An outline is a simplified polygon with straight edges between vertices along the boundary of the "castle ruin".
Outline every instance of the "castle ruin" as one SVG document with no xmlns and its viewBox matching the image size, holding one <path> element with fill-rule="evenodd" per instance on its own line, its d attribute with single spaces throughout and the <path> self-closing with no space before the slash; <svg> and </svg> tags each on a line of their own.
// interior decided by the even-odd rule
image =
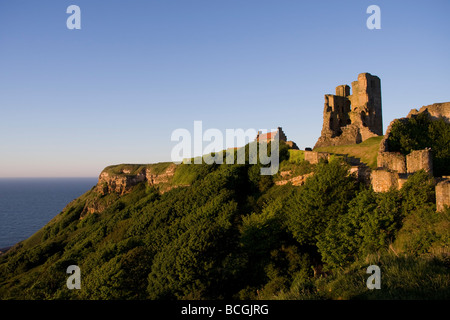
<svg viewBox="0 0 450 320">
<path fill-rule="evenodd" d="M 340 85 L 336 87 L 336 95 L 326 94 L 323 115 L 323 125 L 321 135 L 315 145 L 317 147 L 352 144 L 359 143 L 371 137 L 383 135 L 381 93 L 381 85 L 380 78 L 369 73 L 360 73 L 357 81 L 352 82 L 352 95 L 348 85 Z"/>
<path fill-rule="evenodd" d="M 393 120 L 388 127 L 383 139 L 380 144 L 377 159 L 377 169 L 373 170 L 371 176 L 371 183 L 375 192 L 385 192 L 391 189 L 400 189 L 407 180 L 408 176 L 420 170 L 423 170 L 433 177 L 433 157 L 432 150 L 428 148 L 421 150 L 413 150 L 409 155 L 404 155 L 399 152 L 394 152 L 389 150 L 388 140 L 393 125 L 398 122 L 405 122 L 410 118 L 415 116 L 423 112 L 427 113 L 431 120 L 443 119 L 445 122 L 450 123 L 450 103 L 437 103 L 427 106 L 423 106 L 419 111 L 412 109 L 407 117 Z M 437 211 L 443 211 L 445 206 L 450 206 L 450 181 L 449 177 L 434 178 L 436 179 L 436 203 Z"/>
<path fill-rule="evenodd" d="M 323 124 L 321 135 L 313 148 L 332 146 L 358 144 L 372 137 L 383 136 L 381 93 L 381 85 L 380 78 L 369 73 L 360 73 L 357 81 L 352 82 L 352 95 L 348 85 L 337 85 L 335 94 L 326 94 L 323 115 Z M 450 124 L 450 102 L 445 102 L 424 106 L 420 110 L 412 109 L 406 118 L 396 119 L 391 122 L 381 142 L 377 157 L 377 168 L 372 170 L 366 166 L 356 163 L 352 164 L 351 172 L 356 173 L 360 180 L 369 182 L 375 192 L 385 192 L 391 189 L 400 189 L 407 180 L 408 176 L 420 170 L 424 170 L 433 177 L 433 155 L 431 149 L 415 150 L 407 155 L 389 150 L 388 139 L 393 124 L 398 121 L 404 121 L 421 113 L 427 113 L 432 120 L 442 119 Z M 445 206 L 450 206 L 450 177 L 436 178 L 436 203 L 437 211 L 442 211 Z M 331 154 L 324 152 L 319 152 L 305 149 L 305 160 L 313 164 L 329 160 Z"/>
</svg>

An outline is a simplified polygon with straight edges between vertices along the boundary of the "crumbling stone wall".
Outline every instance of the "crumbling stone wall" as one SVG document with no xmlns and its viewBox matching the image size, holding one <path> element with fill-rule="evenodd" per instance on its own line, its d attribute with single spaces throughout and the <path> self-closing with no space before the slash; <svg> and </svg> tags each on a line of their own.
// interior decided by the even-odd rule
<svg viewBox="0 0 450 320">
<path fill-rule="evenodd" d="M 433 170 L 432 155 L 431 149 L 427 148 L 429 149 L 411 151 L 411 153 L 406 156 L 407 169 L 407 173 L 413 173 L 423 169 L 431 175 L 433 174 Z"/>
<path fill-rule="evenodd" d="M 359 165 L 352 166 L 349 170 L 349 174 L 354 176 L 358 181 L 369 185 L 371 177 L 371 172 L 370 168 L 363 164 L 359 164 Z"/>
<path fill-rule="evenodd" d="M 305 152 L 304 150 L 304 155 L 305 161 L 307 161 L 311 163 L 311 164 L 315 164 L 319 163 L 320 160 L 328 160 L 330 156 L 330 154 L 325 152 L 306 151 Z"/>
<path fill-rule="evenodd" d="M 323 125 L 322 130 L 323 134 L 329 136 L 334 137 L 338 136 L 342 134 L 342 128 L 351 123 L 349 115 L 350 111 L 350 102 L 348 98 L 341 96 L 326 94 L 325 97 L 325 103 L 323 119 Z M 339 86 L 336 90 L 338 91 Z"/>
<path fill-rule="evenodd" d="M 446 206 L 450 206 L 450 179 L 447 178 L 437 183 L 436 188 L 436 207 L 438 212 L 440 212 L 444 210 Z"/>
<path fill-rule="evenodd" d="M 396 122 L 406 122 L 413 115 L 419 113 L 414 108 L 409 114 L 407 118 L 394 119 L 387 128 L 385 136 L 381 142 L 377 157 L 377 164 L 378 168 L 383 168 L 398 173 L 397 183 L 396 184 L 399 190 L 402 186 L 404 182 L 406 182 L 408 175 L 412 174 L 422 169 L 429 173 L 431 175 L 433 175 L 433 171 L 432 150 L 428 148 L 423 150 L 415 150 L 406 156 L 399 153 L 400 152 L 390 152 L 388 139 L 390 135 L 391 129 Z M 383 174 L 372 174 L 371 181 L 374 190 L 378 190 L 381 192 L 389 190 L 385 182 L 386 178 L 381 175 Z M 450 109 L 448 109 L 449 112 L 445 111 L 443 107 L 450 108 L 450 103 L 446 103 L 442 104 L 437 104 L 438 107 L 434 107 L 436 104 L 421 108 L 422 112 L 429 110 L 436 116 L 441 116 L 450 113 Z M 380 186 L 385 185 L 384 188 Z"/>
<path fill-rule="evenodd" d="M 279 137 L 279 141 L 287 141 L 287 137 L 282 129 L 282 127 L 278 127 L 277 129 Z"/>
<path fill-rule="evenodd" d="M 407 173 L 407 168 L 406 157 L 399 152 L 379 152 L 377 158 L 377 166 L 380 168 L 385 168 L 391 170 L 396 171 L 399 173 Z"/>
<path fill-rule="evenodd" d="M 397 172 L 391 171 L 387 169 L 379 168 L 380 169 L 373 170 L 371 174 L 371 182 L 374 192 L 388 192 L 391 188 L 395 189 L 399 188 L 398 180 L 399 182 L 399 175 Z"/>
<path fill-rule="evenodd" d="M 367 128 L 376 135 L 383 135 L 382 122 L 381 86 L 380 78 L 367 73 L 360 73 L 357 81 L 352 82 L 352 87 L 353 93 L 349 98 L 351 102 L 352 109 L 350 115 L 352 123 L 357 124 L 361 127 Z"/>
<path fill-rule="evenodd" d="M 430 149 L 425 149 L 423 150 L 416 150 L 405 156 L 398 152 L 378 152 L 377 161 L 378 170 L 383 170 L 392 173 L 396 173 L 390 179 L 396 179 L 396 183 L 386 182 L 388 173 L 382 173 L 373 171 L 371 177 L 371 181 L 373 189 L 378 192 L 383 192 L 388 191 L 390 187 L 394 187 L 399 190 L 406 181 L 408 175 L 423 169 L 431 175 L 432 175 L 432 154 Z"/>
<path fill-rule="evenodd" d="M 339 145 L 352 144 L 359 143 L 369 138 L 383 134 L 382 125 L 381 90 L 381 86 L 379 78 L 368 73 L 360 73 L 357 81 L 352 82 L 353 95 L 350 95 L 350 87 L 347 85 L 336 86 L 336 95 L 326 94 L 325 99 L 323 115 L 323 125 L 321 135 L 316 143 L 315 147 Z"/>
</svg>

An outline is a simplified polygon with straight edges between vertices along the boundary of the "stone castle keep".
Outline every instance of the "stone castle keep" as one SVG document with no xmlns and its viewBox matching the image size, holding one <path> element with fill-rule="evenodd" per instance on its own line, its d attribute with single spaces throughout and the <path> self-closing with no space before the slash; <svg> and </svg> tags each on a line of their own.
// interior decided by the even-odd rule
<svg viewBox="0 0 450 320">
<path fill-rule="evenodd" d="M 326 94 L 323 115 L 323 125 L 321 135 L 316 144 L 315 147 L 352 144 L 359 143 L 371 137 L 383 135 L 382 118 L 381 89 L 380 78 L 369 73 L 360 73 L 357 81 L 352 82 L 352 95 L 348 85 L 339 85 L 336 89 L 336 95 Z"/>
</svg>

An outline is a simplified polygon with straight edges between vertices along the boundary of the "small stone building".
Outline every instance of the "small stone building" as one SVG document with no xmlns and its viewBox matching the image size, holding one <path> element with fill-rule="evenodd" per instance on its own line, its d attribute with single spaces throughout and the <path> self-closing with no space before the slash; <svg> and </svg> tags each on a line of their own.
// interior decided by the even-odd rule
<svg viewBox="0 0 450 320">
<path fill-rule="evenodd" d="M 281 127 L 278 127 L 276 131 L 269 132 L 267 133 L 263 133 L 259 130 L 255 140 L 259 142 L 269 142 L 274 141 L 274 140 L 278 134 L 279 141 L 283 141 L 287 144 L 290 149 L 294 149 L 297 150 L 299 149 L 295 142 L 293 141 L 288 141 L 286 136 Z"/>
<path fill-rule="evenodd" d="M 280 141 L 287 141 L 287 138 L 281 127 L 278 127 L 276 131 L 265 133 L 261 133 L 263 132 L 259 131 L 255 140 L 259 142 L 269 142 L 274 140 L 277 135 Z"/>
</svg>

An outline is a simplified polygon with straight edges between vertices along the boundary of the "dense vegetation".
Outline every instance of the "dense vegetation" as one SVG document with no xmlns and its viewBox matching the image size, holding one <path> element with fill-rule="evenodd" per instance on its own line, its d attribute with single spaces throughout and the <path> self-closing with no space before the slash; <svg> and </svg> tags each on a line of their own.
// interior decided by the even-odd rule
<svg viewBox="0 0 450 320">
<path fill-rule="evenodd" d="M 443 119 L 433 120 L 429 117 L 427 113 L 423 112 L 402 121 L 398 121 L 393 124 L 391 130 L 388 140 L 389 151 L 398 151 L 405 155 L 414 150 L 419 150 L 427 148 L 431 148 L 433 155 L 433 168 L 435 176 L 450 175 L 450 124 L 446 123 Z"/>
<path fill-rule="evenodd" d="M 100 198 L 109 206 L 100 214 L 91 214 L 80 220 L 86 202 L 99 197 L 94 188 L 72 203 L 40 231 L 0 258 L 0 299 L 249 299 L 381 299 L 412 298 L 417 299 L 450 298 L 449 248 L 450 244 L 450 209 L 436 214 L 433 181 L 424 171 L 412 175 L 401 190 L 377 194 L 369 187 L 360 184 L 348 172 L 347 164 L 338 159 L 313 166 L 303 161 L 300 152 L 289 152 L 283 145 L 280 151 L 282 168 L 304 173 L 315 171 L 302 187 L 273 184 L 280 177 L 259 175 L 260 164 L 222 165 L 179 165 L 175 179 L 190 183 L 190 187 L 178 187 L 162 194 L 143 183 L 136 186 L 132 192 L 120 197 L 111 193 Z M 382 290 L 368 290 L 366 286 L 366 269 L 372 263 L 381 267 Z M 68 290 L 66 268 L 74 264 L 81 268 L 81 290 Z"/>
</svg>

